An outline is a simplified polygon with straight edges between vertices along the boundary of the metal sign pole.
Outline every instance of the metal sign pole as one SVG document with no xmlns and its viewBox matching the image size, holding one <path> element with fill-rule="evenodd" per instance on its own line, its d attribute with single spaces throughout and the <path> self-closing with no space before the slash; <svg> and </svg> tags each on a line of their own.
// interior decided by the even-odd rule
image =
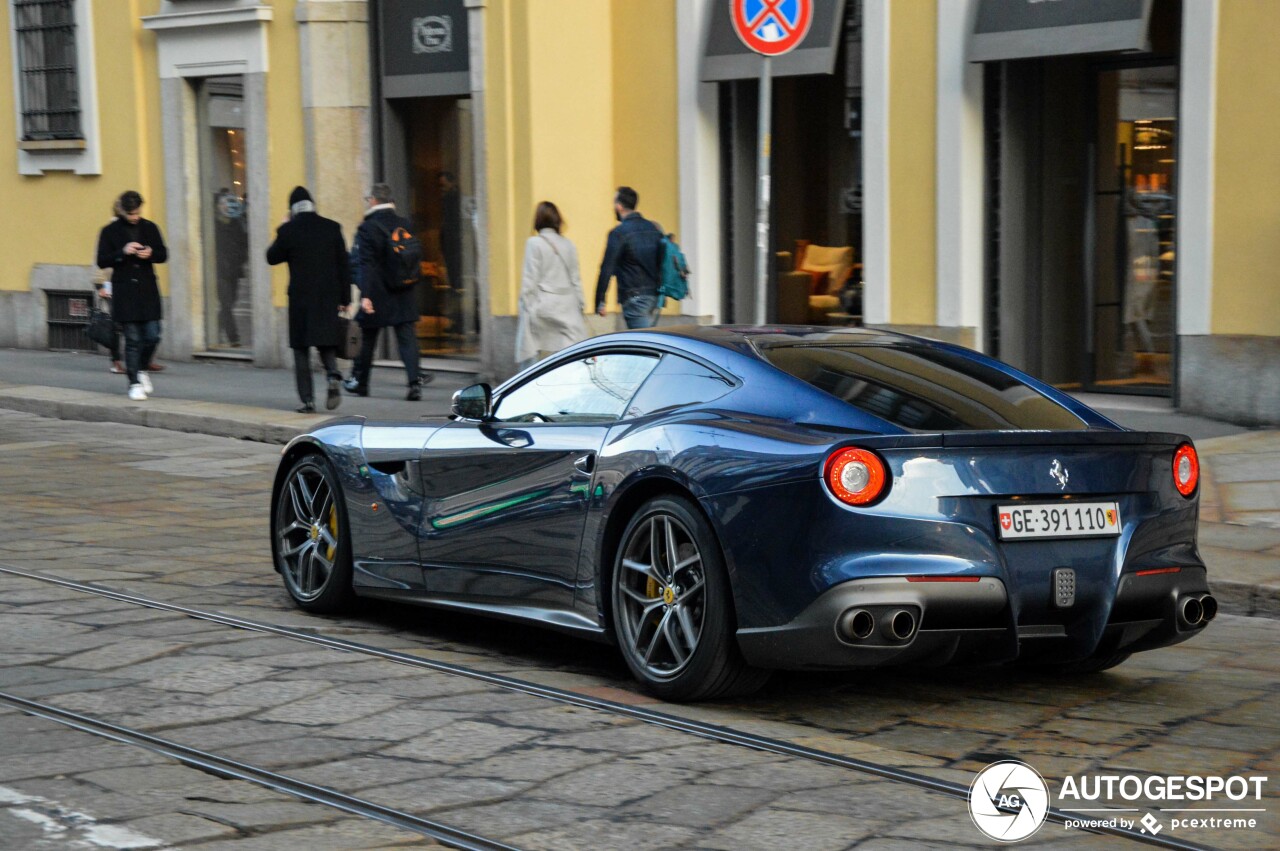
<svg viewBox="0 0 1280 851">
<path fill-rule="evenodd" d="M 770 195 L 771 115 L 772 97 L 771 58 L 764 55 L 759 87 L 758 172 L 756 237 L 756 302 L 755 321 L 759 326 L 767 323 L 769 265 Z"/>
</svg>

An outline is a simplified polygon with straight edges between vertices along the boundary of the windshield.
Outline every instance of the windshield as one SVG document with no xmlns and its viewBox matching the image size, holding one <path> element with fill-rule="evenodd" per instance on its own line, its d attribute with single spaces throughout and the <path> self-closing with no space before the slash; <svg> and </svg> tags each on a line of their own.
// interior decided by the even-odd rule
<svg viewBox="0 0 1280 851">
<path fill-rule="evenodd" d="M 859 409 L 908 430 L 921 432 L 1019 429 L 1082 430 L 1088 427 L 1079 417 L 1018 379 L 963 355 L 921 344 L 904 343 L 891 345 L 778 345 L 762 347 L 762 354 L 771 364 Z"/>
</svg>

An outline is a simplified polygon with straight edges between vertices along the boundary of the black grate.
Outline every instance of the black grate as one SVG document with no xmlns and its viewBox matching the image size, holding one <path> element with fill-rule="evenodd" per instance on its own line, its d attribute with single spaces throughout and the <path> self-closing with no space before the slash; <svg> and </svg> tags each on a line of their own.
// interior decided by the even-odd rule
<svg viewBox="0 0 1280 851">
<path fill-rule="evenodd" d="M 46 290 L 47 307 L 48 349 L 97 352 L 99 346 L 88 338 L 85 332 L 88 325 L 94 297 L 92 291 Z"/>
<path fill-rule="evenodd" d="M 22 136 L 26 141 L 82 139 L 76 51 L 76 27 L 73 0 L 14 0 L 14 28 L 21 82 Z"/>
</svg>

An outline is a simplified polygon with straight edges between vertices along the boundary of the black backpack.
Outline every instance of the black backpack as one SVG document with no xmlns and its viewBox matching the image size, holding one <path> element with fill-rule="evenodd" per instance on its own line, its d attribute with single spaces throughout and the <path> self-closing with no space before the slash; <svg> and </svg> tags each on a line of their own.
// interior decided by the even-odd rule
<svg viewBox="0 0 1280 851">
<path fill-rule="evenodd" d="M 398 293 L 412 289 L 421 279 L 421 265 L 423 258 L 423 252 L 421 244 L 417 237 L 402 224 L 398 224 L 390 230 L 380 227 L 386 239 L 385 254 L 385 264 L 387 272 L 386 287 L 389 292 Z"/>
</svg>

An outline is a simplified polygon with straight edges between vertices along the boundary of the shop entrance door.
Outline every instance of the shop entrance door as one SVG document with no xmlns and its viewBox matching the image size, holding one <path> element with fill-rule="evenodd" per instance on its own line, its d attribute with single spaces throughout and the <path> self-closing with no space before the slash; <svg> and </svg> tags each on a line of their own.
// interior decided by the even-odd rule
<svg viewBox="0 0 1280 851">
<path fill-rule="evenodd" d="M 423 278 L 417 289 L 419 319 L 415 328 L 421 356 L 474 359 L 479 353 L 479 308 L 475 234 L 472 226 L 475 194 L 472 137 L 472 101 L 466 97 L 441 96 L 392 100 L 395 119 L 402 123 L 405 142 L 404 175 L 408 193 L 399 211 L 411 221 L 424 249 Z M 396 357 L 389 349 L 383 356 Z"/>
<path fill-rule="evenodd" d="M 205 348 L 210 351 L 250 352 L 253 344 L 252 295 L 247 276 L 248 246 L 248 171 L 246 167 L 247 144 L 244 117 L 243 76 L 206 77 L 198 82 L 199 141 L 203 275 L 204 330 Z"/>
<path fill-rule="evenodd" d="M 1175 334 L 1176 217 L 1177 67 L 1166 65 L 1104 69 L 1097 73 L 1097 134 L 1093 146 L 1092 196 L 1086 235 L 1087 259 L 1086 373 L 1089 390 L 1164 395 L 1170 394 Z"/>
</svg>

